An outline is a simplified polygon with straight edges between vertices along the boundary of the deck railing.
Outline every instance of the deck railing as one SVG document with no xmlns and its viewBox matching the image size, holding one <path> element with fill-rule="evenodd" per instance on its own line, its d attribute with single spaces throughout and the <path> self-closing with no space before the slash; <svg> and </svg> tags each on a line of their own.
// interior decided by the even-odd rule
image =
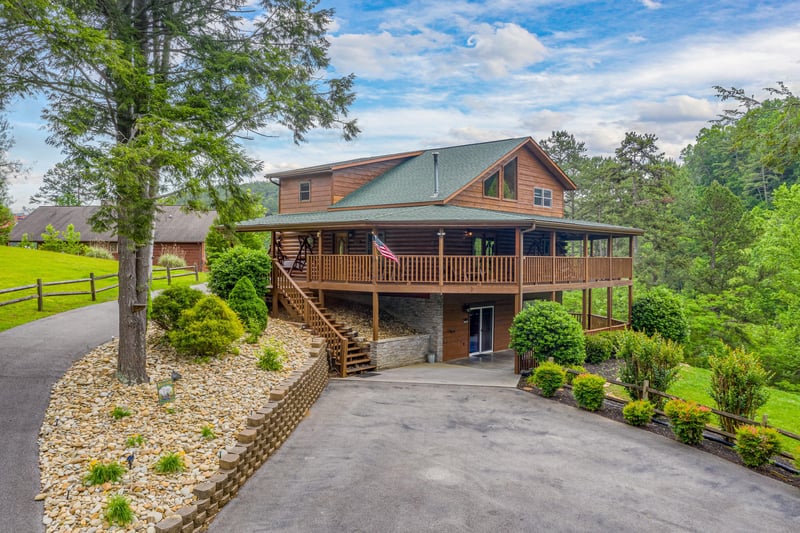
<svg viewBox="0 0 800 533">
<path fill-rule="evenodd" d="M 316 334 L 325 338 L 328 346 L 329 359 L 333 366 L 337 364 L 342 377 L 346 377 L 346 360 L 348 341 L 330 322 L 322 313 L 316 305 L 312 302 L 281 265 L 277 263 L 273 263 L 274 283 L 280 298 L 304 319 L 303 320 Z"/>
<path fill-rule="evenodd" d="M 516 256 L 443 256 L 442 266 L 439 262 L 439 256 L 427 255 L 397 255 L 398 263 L 380 256 L 376 258 L 371 255 L 313 255 L 308 257 L 308 281 L 316 282 L 369 283 L 375 282 L 383 284 L 440 284 L 440 271 L 443 285 L 464 284 L 518 284 L 517 261 Z M 523 285 L 559 284 L 632 279 L 632 257 L 575 257 L 529 256 L 523 258 L 522 269 Z"/>
</svg>

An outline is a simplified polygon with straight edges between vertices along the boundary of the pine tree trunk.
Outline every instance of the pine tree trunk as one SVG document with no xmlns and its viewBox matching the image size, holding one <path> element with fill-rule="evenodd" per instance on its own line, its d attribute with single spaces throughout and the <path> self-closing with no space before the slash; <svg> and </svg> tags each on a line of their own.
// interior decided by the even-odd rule
<svg viewBox="0 0 800 533">
<path fill-rule="evenodd" d="M 146 347 L 147 307 L 152 251 L 152 243 L 138 248 L 128 239 L 120 234 L 119 239 L 119 347 L 117 365 L 117 375 L 120 380 L 128 384 L 149 382 L 146 366 Z"/>
</svg>

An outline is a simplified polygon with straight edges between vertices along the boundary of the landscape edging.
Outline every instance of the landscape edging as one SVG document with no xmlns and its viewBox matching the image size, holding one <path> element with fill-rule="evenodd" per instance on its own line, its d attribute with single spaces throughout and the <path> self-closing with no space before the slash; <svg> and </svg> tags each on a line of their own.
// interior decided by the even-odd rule
<svg viewBox="0 0 800 533">
<path fill-rule="evenodd" d="M 219 470 L 206 481 L 195 486 L 193 492 L 197 499 L 193 504 L 185 506 L 155 525 L 155 533 L 191 533 L 200 529 L 211 520 L 249 478 L 285 441 L 318 398 L 328 382 L 327 348 L 323 338 L 313 338 L 308 360 L 276 388 L 271 391 L 268 403 L 247 417 L 247 427 L 237 435 L 237 444 L 223 452 L 219 459 Z"/>
</svg>

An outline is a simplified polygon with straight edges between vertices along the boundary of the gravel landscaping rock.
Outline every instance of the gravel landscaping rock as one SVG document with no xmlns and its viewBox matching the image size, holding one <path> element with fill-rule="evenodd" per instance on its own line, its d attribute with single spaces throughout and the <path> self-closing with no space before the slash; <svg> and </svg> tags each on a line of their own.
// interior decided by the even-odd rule
<svg viewBox="0 0 800 533">
<path fill-rule="evenodd" d="M 193 501 L 192 488 L 216 472 L 220 452 L 236 443 L 235 435 L 245 427 L 247 414 L 265 404 L 271 391 L 307 359 L 312 336 L 291 323 L 272 317 L 258 345 L 240 344 L 238 355 L 228 354 L 202 363 L 178 354 L 162 341 L 163 333 L 151 325 L 148 337 L 147 371 L 152 383 L 132 386 L 123 385 L 115 378 L 117 345 L 116 340 L 99 347 L 77 362 L 51 390 L 51 399 L 39 436 L 39 454 L 42 488 L 39 498 L 44 500 L 44 523 L 48 532 L 101 530 L 109 527 L 104 517 L 107 497 L 120 492 L 130 499 L 136 519 L 125 531 L 146 531 L 164 517 Z M 122 463 L 126 470 L 121 482 L 89 487 L 83 482 L 92 461 Z M 262 346 L 271 336 L 284 344 L 286 351 L 283 371 L 278 372 L 261 371 L 256 365 Z M 160 456 L 171 452 L 181 454 L 186 464 L 185 472 L 160 475 L 152 468 Z M 174 370 L 182 376 L 175 384 L 176 396 L 174 402 L 158 405 L 155 381 L 169 378 Z M 115 420 L 110 414 L 116 406 L 130 411 L 131 415 Z M 141 446 L 127 447 L 126 439 L 139 434 L 145 439 Z M 204 438 L 200 432 L 205 425 L 212 429 L 215 438 Z M 133 468 L 128 471 L 126 459 L 133 453 Z"/>
</svg>

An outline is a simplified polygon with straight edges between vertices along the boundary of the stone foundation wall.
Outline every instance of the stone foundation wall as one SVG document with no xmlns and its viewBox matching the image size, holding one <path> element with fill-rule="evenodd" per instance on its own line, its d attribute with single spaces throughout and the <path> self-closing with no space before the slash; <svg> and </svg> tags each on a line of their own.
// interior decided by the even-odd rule
<svg viewBox="0 0 800 533">
<path fill-rule="evenodd" d="M 412 336 L 400 337 L 370 342 L 370 353 L 373 363 L 376 364 L 378 370 L 387 369 L 425 362 L 427 354 L 429 353 L 430 339 L 430 335 L 416 335 Z"/>
<path fill-rule="evenodd" d="M 328 382 L 327 350 L 322 339 L 314 339 L 309 359 L 301 368 L 295 371 L 277 388 L 271 391 L 268 403 L 247 418 L 247 428 L 241 431 L 237 437 L 237 445 L 226 450 L 219 459 L 219 470 L 206 481 L 194 487 L 195 503 L 184 507 L 154 526 L 156 533 L 191 533 L 200 529 L 234 496 L 245 482 L 284 442 L 317 399 Z"/>
<path fill-rule="evenodd" d="M 431 294 L 429 298 L 417 298 L 381 295 L 380 300 L 381 308 L 418 331 L 426 334 L 429 338 L 429 346 L 425 353 L 431 352 L 435 353 L 437 362 L 442 360 L 443 297 L 439 294 Z"/>
</svg>

